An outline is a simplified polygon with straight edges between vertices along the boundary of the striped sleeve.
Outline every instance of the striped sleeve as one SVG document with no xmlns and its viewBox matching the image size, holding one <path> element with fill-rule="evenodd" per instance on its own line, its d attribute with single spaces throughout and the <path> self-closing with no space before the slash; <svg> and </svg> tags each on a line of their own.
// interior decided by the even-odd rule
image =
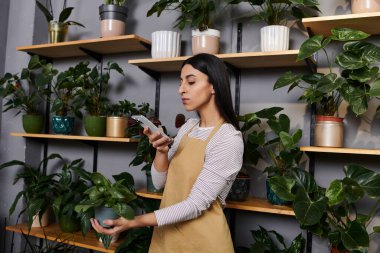
<svg viewBox="0 0 380 253">
<path fill-rule="evenodd" d="M 185 200 L 177 204 L 155 211 L 156 218 L 159 226 L 171 224 L 188 220 L 194 219 L 201 215 L 203 211 L 207 210 L 214 201 L 218 199 L 224 206 L 226 197 L 237 174 L 241 168 L 244 150 L 244 146 L 241 133 L 235 130 L 232 125 L 224 124 L 211 140 L 207 146 L 204 166 L 201 172 L 193 186 L 189 195 Z"/>
<path fill-rule="evenodd" d="M 199 122 L 199 120 L 193 119 L 189 119 L 179 130 L 177 135 L 174 139 L 174 141 L 168 153 L 168 159 L 170 163 L 170 161 L 175 153 L 184 134 L 188 132 L 191 128 L 192 127 Z M 166 172 L 162 172 L 158 171 L 157 170 L 154 166 L 153 162 L 151 168 L 152 181 L 155 188 L 160 190 L 161 189 L 165 186 L 167 175 L 167 170 Z"/>
</svg>

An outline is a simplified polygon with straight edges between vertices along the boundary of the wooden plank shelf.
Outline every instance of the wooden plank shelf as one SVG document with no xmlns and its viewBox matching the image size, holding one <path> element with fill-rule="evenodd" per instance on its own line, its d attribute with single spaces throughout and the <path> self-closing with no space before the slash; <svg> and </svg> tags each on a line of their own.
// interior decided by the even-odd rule
<svg viewBox="0 0 380 253">
<path fill-rule="evenodd" d="M 380 24 L 380 12 L 372 12 L 374 13 L 351 14 L 343 15 L 327 16 L 308 18 L 301 19 L 305 27 L 310 29 L 315 35 L 320 34 L 326 36 L 330 35 L 331 28 L 348 28 L 357 29 L 373 35 L 380 34 L 380 26 L 375 24 Z"/>
<path fill-rule="evenodd" d="M 380 155 L 380 149 L 367 149 L 347 148 L 343 148 L 323 147 L 307 146 L 303 146 L 299 148 L 301 151 L 308 152 L 328 153 L 332 153 L 351 154 L 372 155 Z"/>
<path fill-rule="evenodd" d="M 69 135 L 49 134 L 39 134 L 19 133 L 15 133 L 13 132 L 9 135 L 16 137 L 34 138 L 47 139 L 54 139 L 67 140 L 88 141 L 112 142 L 133 143 L 139 142 L 139 140 L 137 139 L 125 138 L 119 138 L 103 137 L 83 136 Z"/>
<path fill-rule="evenodd" d="M 31 228 L 29 235 L 32 236 L 45 239 L 45 235 L 47 240 L 61 242 L 83 248 L 102 252 L 111 253 L 115 252 L 115 250 L 120 243 L 121 242 L 115 242 L 110 245 L 109 249 L 105 249 L 103 245 L 99 241 L 96 236 L 94 231 L 89 231 L 85 239 L 82 235 L 81 231 L 73 233 L 65 233 L 61 232 L 58 224 L 53 224 L 46 227 L 40 228 Z M 27 235 L 28 233 L 28 228 L 26 224 L 20 224 L 13 226 L 7 226 L 5 229 L 9 231 Z"/>
<path fill-rule="evenodd" d="M 55 59 L 60 58 L 64 58 L 82 56 L 86 56 L 86 53 L 80 48 L 102 55 L 133 52 L 142 51 L 147 51 L 149 46 L 150 46 L 151 42 L 143 38 L 133 34 L 131 35 L 127 35 L 112 37 L 83 40 L 63 42 L 54 44 L 44 44 L 28 46 L 17 47 L 16 50 Z"/>
<path fill-rule="evenodd" d="M 295 216 L 294 212 L 292 208 L 288 206 L 272 205 L 265 199 L 253 197 L 249 197 L 246 201 L 241 202 L 231 201 L 227 201 L 227 205 L 226 208 L 238 210 L 252 211 L 266 213 L 279 214 L 284 215 Z M 163 194 L 155 193 L 149 193 L 146 189 L 142 189 L 136 192 L 137 195 L 144 198 L 155 199 L 161 199 Z"/>
<path fill-rule="evenodd" d="M 292 67 L 305 66 L 307 65 L 305 61 L 301 61 L 297 62 L 296 60 L 299 50 L 288 50 L 286 51 L 264 52 L 251 52 L 237 53 L 221 54 L 215 55 L 225 62 L 237 68 L 242 69 L 262 68 L 275 67 Z M 181 56 L 183 57 L 165 58 L 147 59 L 129 60 L 128 63 L 134 65 L 148 69 L 153 71 L 162 72 L 171 72 L 180 71 L 182 63 L 191 56 Z"/>
</svg>

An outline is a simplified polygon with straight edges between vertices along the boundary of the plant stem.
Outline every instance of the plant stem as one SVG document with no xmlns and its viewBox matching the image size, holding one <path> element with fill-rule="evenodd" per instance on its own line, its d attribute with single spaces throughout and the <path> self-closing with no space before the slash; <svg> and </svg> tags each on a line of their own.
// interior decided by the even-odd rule
<svg viewBox="0 0 380 253">
<path fill-rule="evenodd" d="M 380 204 L 380 198 L 379 198 L 376 203 L 372 208 L 369 214 L 367 215 L 370 217 L 371 217 L 369 221 L 367 222 L 366 227 L 371 223 L 374 218 L 375 214 L 380 211 L 380 209 L 376 210 Z"/>
<path fill-rule="evenodd" d="M 325 54 L 327 59 L 330 72 L 331 74 L 332 72 L 332 65 L 329 58 L 327 51 L 326 52 L 325 48 L 322 48 Z"/>
</svg>

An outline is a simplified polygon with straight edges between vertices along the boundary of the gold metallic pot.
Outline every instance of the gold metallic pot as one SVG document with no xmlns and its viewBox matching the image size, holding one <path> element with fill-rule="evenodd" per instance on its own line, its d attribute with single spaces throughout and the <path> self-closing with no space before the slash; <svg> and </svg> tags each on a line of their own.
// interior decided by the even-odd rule
<svg viewBox="0 0 380 253">
<path fill-rule="evenodd" d="M 106 122 L 106 136 L 109 137 L 118 137 L 120 138 L 125 137 L 125 131 L 128 126 L 128 118 L 126 117 L 107 117 Z"/>
<path fill-rule="evenodd" d="M 50 21 L 49 26 L 49 41 L 50 43 L 54 43 L 63 42 L 67 40 L 68 25 L 67 24 L 56 21 Z"/>
<path fill-rule="evenodd" d="M 343 147 L 344 133 L 343 118 L 341 118 L 330 116 L 316 116 L 314 130 L 314 138 L 315 146 L 330 147 Z"/>
</svg>

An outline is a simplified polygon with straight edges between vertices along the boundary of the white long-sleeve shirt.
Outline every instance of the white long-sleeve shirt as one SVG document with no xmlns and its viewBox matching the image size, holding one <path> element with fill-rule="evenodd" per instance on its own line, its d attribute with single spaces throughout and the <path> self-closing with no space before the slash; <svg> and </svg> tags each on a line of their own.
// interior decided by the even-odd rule
<svg viewBox="0 0 380 253">
<path fill-rule="evenodd" d="M 205 160 L 204 165 L 187 198 L 183 201 L 174 205 L 161 209 L 155 211 L 156 218 L 159 226 L 171 224 L 196 218 L 201 215 L 203 211 L 207 210 L 216 199 L 219 199 L 222 205 L 225 206 L 225 200 L 234 180 L 242 165 L 243 159 L 244 145 L 241 133 L 234 128 L 231 124 L 224 123 L 211 139 L 206 148 Z M 204 140 L 206 140 L 214 127 L 199 127 L 199 120 L 195 119 L 189 119 L 180 129 L 168 153 L 169 162 L 173 157 L 183 136 L 194 126 L 188 137 Z M 152 177 L 154 186 L 158 189 L 164 188 L 167 176 L 167 172 L 158 172 L 152 164 Z"/>
</svg>

